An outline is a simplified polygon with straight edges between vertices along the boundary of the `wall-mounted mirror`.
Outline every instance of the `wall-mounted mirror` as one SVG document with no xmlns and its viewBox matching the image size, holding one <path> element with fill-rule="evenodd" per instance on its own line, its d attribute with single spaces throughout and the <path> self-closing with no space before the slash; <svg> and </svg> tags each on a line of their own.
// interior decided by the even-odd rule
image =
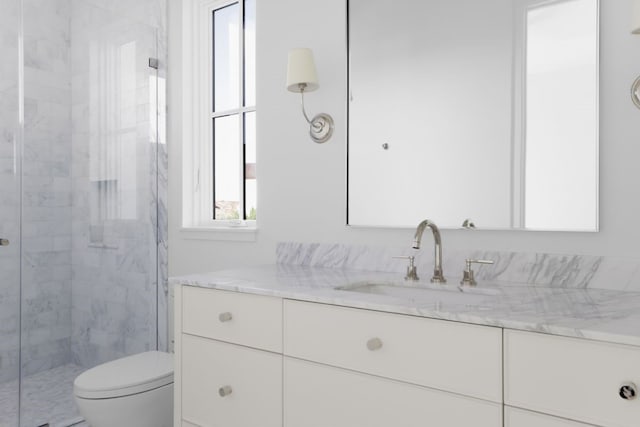
<svg viewBox="0 0 640 427">
<path fill-rule="evenodd" d="M 358 226 L 413 227 L 426 217 L 446 228 L 457 228 L 469 217 L 479 229 L 507 229 L 597 231 L 598 224 L 598 62 L 599 0 L 395 0 L 348 0 L 349 38 L 348 224 Z"/>
</svg>

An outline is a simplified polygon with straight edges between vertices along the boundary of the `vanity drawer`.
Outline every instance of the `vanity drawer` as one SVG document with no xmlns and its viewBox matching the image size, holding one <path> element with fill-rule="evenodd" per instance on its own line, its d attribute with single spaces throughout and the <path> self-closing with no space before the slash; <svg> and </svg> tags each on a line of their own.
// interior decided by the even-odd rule
<svg viewBox="0 0 640 427">
<path fill-rule="evenodd" d="M 594 426 L 573 421 L 542 414 L 523 410 L 509 407 L 505 407 L 505 427 L 594 427 Z"/>
<path fill-rule="evenodd" d="M 282 427 L 282 356 L 268 352 L 188 335 L 182 335 L 182 357 L 181 366 L 182 378 L 181 403 L 183 420 L 202 427 L 246 427 L 250 426 L 275 427 Z"/>
<path fill-rule="evenodd" d="M 626 383 L 640 384 L 640 348 L 572 338 L 567 338 L 542 334 L 513 331 L 505 331 L 505 404 L 608 427 L 636 427 L 640 425 L 640 399 L 626 400 L 619 395 L 620 387 Z"/>
<path fill-rule="evenodd" d="M 421 385 L 481 398 L 502 403 L 502 329 L 428 319 L 417 317 L 295 301 L 285 300 L 285 315 L 284 350 L 286 355 Z"/>
<path fill-rule="evenodd" d="M 486 427 L 502 426 L 502 405 L 495 403 L 449 393 L 333 367 L 285 357 L 284 368 L 284 427 L 411 427 L 422 425 L 445 427 L 459 427 L 463 426 Z"/>
<path fill-rule="evenodd" d="M 182 317 L 183 331 L 190 334 L 277 352 L 282 352 L 282 299 L 278 298 L 193 287 L 183 286 L 183 312 Z"/>
</svg>

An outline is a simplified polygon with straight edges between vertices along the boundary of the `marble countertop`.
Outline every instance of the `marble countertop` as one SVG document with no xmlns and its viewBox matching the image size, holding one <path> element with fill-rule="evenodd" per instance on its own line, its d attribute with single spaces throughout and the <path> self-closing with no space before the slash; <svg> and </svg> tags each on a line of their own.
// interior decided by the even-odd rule
<svg viewBox="0 0 640 427">
<path fill-rule="evenodd" d="M 263 295 L 425 317 L 573 337 L 640 346 L 640 292 L 593 289 L 583 289 L 521 285 L 507 286 L 480 282 L 476 288 L 459 289 L 459 278 L 451 277 L 446 285 L 434 285 L 425 280 L 409 283 L 404 281 L 401 274 L 277 264 L 170 278 L 170 283 Z M 351 288 L 372 283 L 378 285 L 416 286 L 430 289 L 434 292 L 402 288 L 402 296 L 357 292 Z"/>
</svg>

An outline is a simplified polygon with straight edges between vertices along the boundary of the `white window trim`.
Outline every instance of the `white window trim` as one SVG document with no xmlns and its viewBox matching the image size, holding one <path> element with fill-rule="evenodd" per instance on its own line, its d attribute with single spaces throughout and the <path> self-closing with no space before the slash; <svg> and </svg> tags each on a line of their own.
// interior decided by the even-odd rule
<svg viewBox="0 0 640 427">
<path fill-rule="evenodd" d="M 182 21 L 183 29 L 182 51 L 183 61 L 182 102 L 182 201 L 183 205 L 180 231 L 182 238 L 204 240 L 255 241 L 257 233 L 257 222 L 253 220 L 202 220 L 212 216 L 213 175 L 208 171 L 213 171 L 213 145 L 201 141 L 212 141 L 212 130 L 211 121 L 214 116 L 223 115 L 220 111 L 212 115 L 210 106 L 212 89 L 211 75 L 212 61 L 212 38 L 207 35 L 211 33 L 211 11 L 237 2 L 239 0 L 184 0 Z M 242 113 L 255 111 L 255 106 L 247 107 L 242 106 L 233 110 Z"/>
</svg>

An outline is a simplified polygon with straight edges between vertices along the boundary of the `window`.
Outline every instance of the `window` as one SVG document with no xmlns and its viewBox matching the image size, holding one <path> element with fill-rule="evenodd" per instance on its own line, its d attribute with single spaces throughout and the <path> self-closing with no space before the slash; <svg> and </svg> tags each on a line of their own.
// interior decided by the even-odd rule
<svg viewBox="0 0 640 427">
<path fill-rule="evenodd" d="M 184 152 L 189 158 L 183 166 L 194 173 L 192 177 L 185 179 L 185 213 L 183 222 L 186 226 L 223 228 L 230 227 L 255 227 L 257 208 L 256 179 L 256 78 L 255 55 L 256 0 L 194 0 L 192 13 L 194 28 L 185 28 L 185 45 L 192 44 L 190 76 L 194 77 L 192 82 L 185 81 L 185 87 L 191 96 L 184 99 L 191 103 L 193 125 L 196 130 L 189 137 Z"/>
</svg>

